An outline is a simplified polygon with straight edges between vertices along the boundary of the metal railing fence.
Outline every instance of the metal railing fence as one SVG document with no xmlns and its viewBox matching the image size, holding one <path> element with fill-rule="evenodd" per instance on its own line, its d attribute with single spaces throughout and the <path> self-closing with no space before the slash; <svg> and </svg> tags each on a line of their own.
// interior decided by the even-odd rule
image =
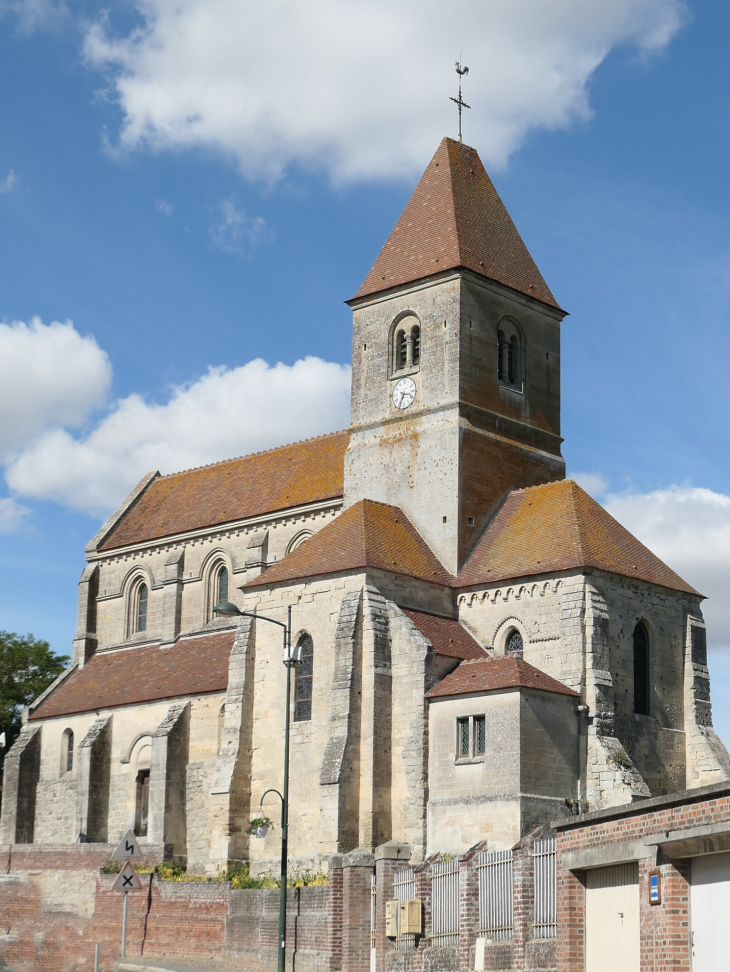
<svg viewBox="0 0 730 972">
<path fill-rule="evenodd" d="M 556 838 L 536 842 L 533 849 L 534 869 L 534 915 L 533 938 L 555 938 L 557 933 L 557 884 L 556 861 Z"/>
<path fill-rule="evenodd" d="M 513 899 L 513 856 L 511 850 L 488 853 L 480 853 L 478 859 L 479 924 L 478 935 L 496 941 L 504 941 L 512 939 L 514 918 Z"/>
<path fill-rule="evenodd" d="M 460 920 L 459 897 L 459 860 L 443 861 L 432 864 L 432 886 L 431 907 L 432 919 L 431 938 L 434 946 L 451 946 L 459 944 L 459 926 Z"/>
<path fill-rule="evenodd" d="M 415 880 L 413 868 L 405 868 L 396 871 L 394 875 L 393 891 L 394 897 L 399 902 L 415 899 Z M 400 908 L 396 915 L 396 923 L 397 935 L 395 943 L 395 949 L 401 951 L 415 949 L 415 935 L 411 934 L 400 935 Z"/>
</svg>

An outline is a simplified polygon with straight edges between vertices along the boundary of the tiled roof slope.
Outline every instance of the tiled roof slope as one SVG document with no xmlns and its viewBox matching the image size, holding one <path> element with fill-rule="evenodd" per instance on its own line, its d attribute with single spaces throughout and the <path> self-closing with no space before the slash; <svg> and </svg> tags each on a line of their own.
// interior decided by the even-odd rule
<svg viewBox="0 0 730 972">
<path fill-rule="evenodd" d="M 312 537 L 262 574 L 244 586 L 245 589 L 324 574 L 344 572 L 369 567 L 427 580 L 444 585 L 450 584 L 453 579 L 446 571 L 406 516 L 399 508 L 369 500 L 364 500 L 350 507 Z"/>
<path fill-rule="evenodd" d="M 325 500 L 343 496 L 344 456 L 349 440 L 349 432 L 343 431 L 267 451 L 158 478 L 150 485 L 99 546 L 100 551 L 112 549 Z"/>
<path fill-rule="evenodd" d="M 477 659 L 485 657 L 485 651 L 466 629 L 456 620 L 444 618 L 429 614 L 403 609 L 403 613 L 410 619 L 421 633 L 428 639 L 437 654 L 463 659 Z"/>
<path fill-rule="evenodd" d="M 456 587 L 462 587 L 576 568 L 591 567 L 694 595 L 700 595 L 638 540 L 571 479 L 511 492 L 456 580 Z"/>
<path fill-rule="evenodd" d="M 72 673 L 41 704 L 29 717 L 33 720 L 164 699 L 195 695 L 226 690 L 228 681 L 228 663 L 235 636 L 233 630 L 213 634 L 181 639 L 171 648 L 163 650 L 157 645 L 99 653 L 93 656 L 81 670 Z"/>
<path fill-rule="evenodd" d="M 462 661 L 457 668 L 438 683 L 427 694 L 427 698 L 435 698 L 518 687 L 536 689 L 564 695 L 577 696 L 576 692 L 519 658 L 512 656 L 502 656 Z"/>
<path fill-rule="evenodd" d="M 557 308 L 557 303 L 536 266 L 487 173 L 475 149 L 449 138 L 444 138 L 359 291 L 355 299 L 458 267 L 463 267 Z"/>
</svg>

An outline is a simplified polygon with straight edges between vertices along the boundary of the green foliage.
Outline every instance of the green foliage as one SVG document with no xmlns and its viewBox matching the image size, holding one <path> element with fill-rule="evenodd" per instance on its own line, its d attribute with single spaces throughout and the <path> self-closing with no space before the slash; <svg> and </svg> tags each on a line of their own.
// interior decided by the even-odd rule
<svg viewBox="0 0 730 972">
<path fill-rule="evenodd" d="M 247 835 L 251 836 L 258 827 L 273 827 L 273 821 L 266 816 L 260 816 L 252 819 L 249 823 L 245 831 Z"/>
<path fill-rule="evenodd" d="M 54 653 L 47 642 L 35 638 L 31 635 L 22 636 L 0 630 L 0 733 L 6 732 L 6 748 L 0 751 L 0 761 L 20 733 L 22 708 L 39 696 L 65 668 L 69 660 L 68 656 L 59 656 Z"/>
<path fill-rule="evenodd" d="M 101 873 L 106 874 L 118 874 L 122 870 L 123 864 L 121 861 L 109 860 L 100 868 Z"/>
<path fill-rule="evenodd" d="M 251 878 L 248 865 L 240 864 L 220 873 L 216 878 L 202 875 L 188 874 L 183 866 L 167 862 L 163 862 L 154 866 L 143 866 L 135 867 L 137 874 L 157 874 L 160 880 L 165 882 L 188 883 L 231 882 L 232 890 L 251 889 L 272 889 L 280 887 L 280 879 L 267 875 Z M 313 886 L 329 886 L 329 876 L 321 871 L 313 872 L 309 868 L 302 874 L 298 874 L 288 877 L 287 888 Z M 123 862 L 119 861 L 109 860 L 100 869 L 103 874 L 117 874 L 122 870 Z"/>
</svg>

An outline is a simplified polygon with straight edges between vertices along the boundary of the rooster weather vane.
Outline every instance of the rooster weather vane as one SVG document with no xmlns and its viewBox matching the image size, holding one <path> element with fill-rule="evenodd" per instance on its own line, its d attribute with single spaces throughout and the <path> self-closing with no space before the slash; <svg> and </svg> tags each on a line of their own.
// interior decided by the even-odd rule
<svg viewBox="0 0 730 972">
<path fill-rule="evenodd" d="M 464 75 L 468 74 L 469 69 L 466 65 L 462 67 L 461 58 L 456 64 L 456 72 L 459 77 L 459 87 L 458 98 L 449 97 L 458 106 L 459 118 L 459 141 L 462 142 L 462 109 L 471 107 L 462 99 L 462 79 Z"/>
</svg>

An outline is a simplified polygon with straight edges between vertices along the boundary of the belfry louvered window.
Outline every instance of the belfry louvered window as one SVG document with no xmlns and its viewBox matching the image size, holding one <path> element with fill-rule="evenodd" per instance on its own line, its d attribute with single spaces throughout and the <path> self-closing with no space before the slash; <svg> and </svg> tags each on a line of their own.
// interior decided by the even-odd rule
<svg viewBox="0 0 730 972">
<path fill-rule="evenodd" d="M 297 669 L 295 685 L 295 706 L 294 721 L 310 721 L 312 716 L 313 682 L 313 641 L 310 635 L 304 635 L 299 642 L 301 649 L 301 667 Z"/>
<path fill-rule="evenodd" d="M 142 583 L 137 590 L 135 628 L 136 632 L 145 632 L 147 629 L 148 603 L 148 588 L 146 584 Z"/>
</svg>

